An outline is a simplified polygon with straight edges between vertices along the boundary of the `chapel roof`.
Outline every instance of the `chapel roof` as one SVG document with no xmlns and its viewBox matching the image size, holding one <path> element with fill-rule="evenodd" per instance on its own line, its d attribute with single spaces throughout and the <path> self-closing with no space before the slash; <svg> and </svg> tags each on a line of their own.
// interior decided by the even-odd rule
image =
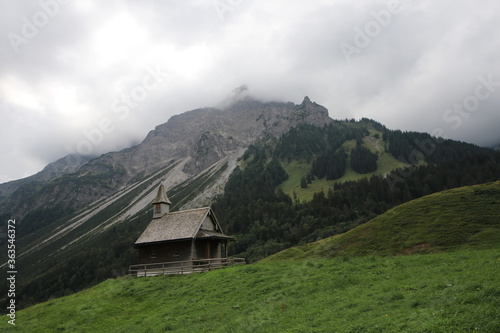
<svg viewBox="0 0 500 333">
<path fill-rule="evenodd" d="M 211 208 L 209 207 L 200 208 L 180 211 L 168 213 L 160 218 L 154 219 L 151 222 L 135 243 L 135 245 L 142 245 L 150 243 L 164 242 L 197 238 L 215 238 L 232 240 L 233 238 L 218 232 L 221 230 Z M 200 229 L 207 216 L 211 217 L 218 231 Z"/>
</svg>

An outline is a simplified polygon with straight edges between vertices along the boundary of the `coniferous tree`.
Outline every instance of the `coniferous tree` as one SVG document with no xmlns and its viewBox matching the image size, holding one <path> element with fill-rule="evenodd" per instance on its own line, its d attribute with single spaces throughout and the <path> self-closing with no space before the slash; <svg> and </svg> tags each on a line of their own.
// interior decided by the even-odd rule
<svg viewBox="0 0 500 333">
<path fill-rule="evenodd" d="M 362 174 L 372 172 L 377 170 L 377 166 L 376 162 L 378 157 L 367 148 L 358 144 L 356 147 L 351 150 L 351 168 L 358 173 Z"/>
<path fill-rule="evenodd" d="M 308 183 L 307 182 L 306 177 L 303 176 L 300 181 L 300 184 L 301 188 L 306 188 L 308 187 Z"/>
</svg>

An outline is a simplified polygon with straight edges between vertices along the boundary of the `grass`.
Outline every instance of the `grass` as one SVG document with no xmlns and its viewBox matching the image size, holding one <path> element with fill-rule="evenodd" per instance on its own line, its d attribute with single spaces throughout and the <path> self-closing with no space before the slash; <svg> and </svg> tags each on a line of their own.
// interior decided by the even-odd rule
<svg viewBox="0 0 500 333">
<path fill-rule="evenodd" d="M 437 193 L 408 202 L 394 208 L 366 223 L 346 233 L 325 239 L 306 245 L 285 250 L 270 257 L 266 260 L 290 258 L 324 257 L 342 255 L 358 255 L 377 254 L 388 255 L 420 252 L 424 253 L 460 249 L 500 248 L 500 181 L 491 183 L 454 189 Z"/>
<path fill-rule="evenodd" d="M 389 257 L 374 256 L 325 258 L 297 260 L 282 260 L 235 267 L 199 274 L 145 278 L 121 278 L 109 280 L 83 292 L 34 306 L 17 313 L 16 327 L 7 324 L 7 316 L 0 324 L 0 331 L 45 332 L 253 332 L 467 332 L 471 331 L 500 332 L 498 313 L 500 302 L 500 253 L 496 250 L 462 250 L 436 254 Z"/>
<path fill-rule="evenodd" d="M 499 332 L 500 282 L 500 181 L 493 183 L 459 188 L 430 195 L 399 206 L 349 232 L 310 244 L 286 250 L 255 264 L 235 267 L 199 274 L 142 278 L 124 278 L 112 279 L 77 294 L 50 301 L 16 312 L 16 327 L 9 325 L 7 315 L 0 324 L 0 331 L 43 332 L 65 331 L 70 332 L 379 332 Z"/>
<path fill-rule="evenodd" d="M 312 165 L 302 161 L 295 160 L 285 164 L 283 166 L 289 177 L 286 181 L 280 184 L 280 188 L 293 199 L 295 197 L 302 202 L 311 200 L 314 194 L 323 190 L 325 191 L 333 185 L 334 181 L 329 181 L 324 178 L 315 180 L 305 188 L 300 188 L 300 181 L 302 177 L 308 175 Z"/>
<path fill-rule="evenodd" d="M 384 150 L 384 143 L 381 138 L 383 133 L 371 129 L 370 136 L 365 137 L 363 145 L 378 155 L 377 166 L 377 170 L 373 172 L 365 174 L 360 174 L 354 171 L 350 166 L 350 159 L 348 159 L 345 173 L 341 178 L 334 180 L 327 180 L 326 177 L 313 180 L 311 184 L 306 188 L 301 188 L 300 183 L 301 178 L 307 175 L 311 169 L 312 163 L 294 160 L 283 164 L 284 168 L 289 175 L 289 179 L 282 183 L 280 187 L 284 192 L 293 198 L 295 197 L 302 202 L 311 201 L 315 193 L 329 190 L 336 182 L 340 183 L 348 181 L 356 181 L 365 178 L 369 178 L 375 175 L 384 175 L 396 169 L 406 167 L 409 165 L 400 161 Z M 356 146 L 356 140 L 348 140 L 341 146 L 349 152 Z M 379 140 L 374 136 L 379 133 Z"/>
</svg>

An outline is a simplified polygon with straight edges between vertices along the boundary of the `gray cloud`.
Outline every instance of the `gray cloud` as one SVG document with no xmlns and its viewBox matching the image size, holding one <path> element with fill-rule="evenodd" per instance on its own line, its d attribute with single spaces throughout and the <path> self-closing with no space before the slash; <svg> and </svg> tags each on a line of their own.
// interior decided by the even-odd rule
<svg viewBox="0 0 500 333">
<path fill-rule="evenodd" d="M 448 137 L 484 145 L 500 142 L 497 126 L 500 120 L 500 62 L 498 55 L 500 36 L 496 15 L 500 10 L 500 3 L 492 0 L 470 3 L 401 0 L 401 6 L 387 18 L 390 1 L 374 1 L 364 5 L 345 0 L 316 3 L 254 0 L 250 1 L 203 0 L 186 2 L 128 1 L 115 2 L 42 0 L 18 2 L 10 1 L 0 3 L 0 112 L 3 128 L 0 134 L 0 182 L 23 177 L 36 172 L 45 165 L 92 139 L 96 142 L 89 147 L 92 154 L 121 149 L 143 139 L 147 132 L 173 115 L 199 107 L 220 105 L 234 97 L 233 89 L 248 84 L 250 95 L 261 99 L 300 102 L 305 95 L 328 108 L 332 117 L 337 119 L 371 117 L 393 128 L 431 132 L 438 130 Z M 454 105 L 474 101 L 477 86 L 490 76 L 493 82 L 493 91 L 466 112 L 453 111 Z M 23 35 L 27 19 L 32 25 L 38 21 L 37 32 L 29 38 Z M 162 76 L 155 86 L 147 71 L 160 66 Z M 24 39 L 16 53 L 11 42 L 13 32 Z M 341 47 L 343 42 L 358 50 L 347 58 Z M 105 129 L 100 138 L 95 131 Z M 369 37 L 360 37 L 359 30 Z"/>
</svg>

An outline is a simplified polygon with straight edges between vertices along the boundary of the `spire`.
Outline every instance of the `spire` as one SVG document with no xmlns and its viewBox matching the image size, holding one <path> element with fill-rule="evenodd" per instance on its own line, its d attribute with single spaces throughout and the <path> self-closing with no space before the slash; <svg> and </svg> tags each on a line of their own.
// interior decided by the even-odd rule
<svg viewBox="0 0 500 333">
<path fill-rule="evenodd" d="M 166 194 L 166 192 L 163 184 L 161 184 L 158 189 L 158 191 L 156 197 L 153 202 L 153 204 L 160 203 L 165 203 L 170 205 L 171 203 Z"/>
<path fill-rule="evenodd" d="M 167 213 L 169 213 L 169 207 L 171 203 L 166 194 L 166 192 L 163 184 L 160 184 L 157 194 L 155 198 L 152 203 L 153 205 L 153 218 L 159 218 L 163 216 Z"/>
</svg>

